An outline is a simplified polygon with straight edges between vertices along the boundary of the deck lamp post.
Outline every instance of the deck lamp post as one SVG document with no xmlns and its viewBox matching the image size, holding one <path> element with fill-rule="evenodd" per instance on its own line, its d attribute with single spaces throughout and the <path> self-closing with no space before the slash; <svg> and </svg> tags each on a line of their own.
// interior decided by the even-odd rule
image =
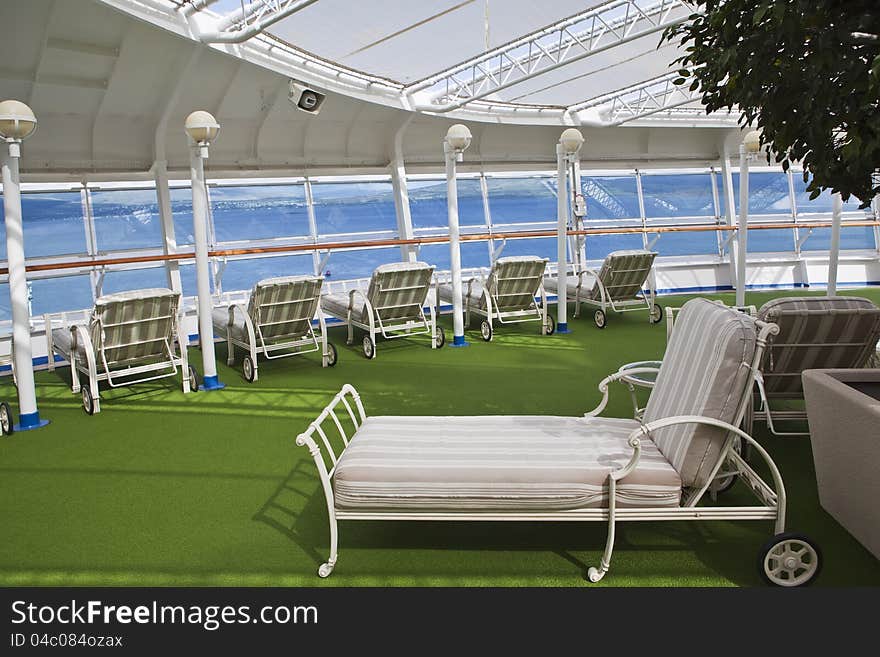
<svg viewBox="0 0 880 657">
<path fill-rule="evenodd" d="M 463 152 L 469 147 L 472 137 L 470 130 L 463 124 L 454 124 L 449 129 L 444 140 L 445 166 L 447 182 L 447 196 L 451 273 L 452 283 L 454 336 L 451 346 L 456 347 L 468 346 L 464 334 L 464 320 L 463 316 L 460 241 L 459 218 L 456 173 L 456 162 L 463 160 Z"/>
<path fill-rule="evenodd" d="M 584 138 L 579 130 L 575 128 L 568 128 L 562 132 L 556 147 L 557 157 L 557 257 L 557 308 L 558 314 L 556 332 L 564 334 L 570 332 L 567 326 L 567 231 L 569 215 L 569 196 L 567 187 L 568 169 L 575 161 L 584 142 Z M 580 190 L 572 190 L 573 195 Z"/>
<path fill-rule="evenodd" d="M 748 232 L 748 215 L 749 193 L 748 187 L 749 167 L 749 160 L 756 157 L 761 151 L 760 134 L 759 130 L 753 130 L 746 134 L 739 148 L 740 167 L 739 212 L 737 236 L 738 251 L 737 256 L 737 273 L 736 306 L 745 306 L 746 272 L 746 263 Z"/>
<path fill-rule="evenodd" d="M 204 170 L 204 160 L 208 158 L 210 144 L 219 132 L 220 126 L 212 115 L 205 111 L 194 111 L 186 118 L 185 129 L 190 141 L 190 164 L 192 197 L 198 303 L 199 342 L 202 354 L 204 378 L 203 383 L 203 390 L 219 390 L 226 386 L 219 381 L 216 368 L 212 315 L 207 236 L 208 212 L 208 201 Z"/>
<path fill-rule="evenodd" d="M 843 206 L 843 202 L 840 193 L 833 193 L 832 218 L 832 223 L 829 250 L 829 262 L 827 282 L 827 296 L 835 296 L 837 291 L 838 268 L 839 264 L 841 219 Z"/>
<path fill-rule="evenodd" d="M 21 143 L 36 131 L 37 121 L 33 112 L 25 103 L 14 100 L 0 101 L 0 137 L 6 142 L 7 148 L 2 149 L 2 175 L 8 266 L 8 280 L 12 315 L 13 335 L 12 346 L 19 407 L 19 423 L 13 428 L 20 431 L 35 429 L 47 425 L 49 421 L 40 418 L 37 405 L 33 369 L 29 305 L 25 264 L 19 172 L 19 161 L 21 154 Z M 4 421 L 12 421 L 6 417 Z"/>
</svg>

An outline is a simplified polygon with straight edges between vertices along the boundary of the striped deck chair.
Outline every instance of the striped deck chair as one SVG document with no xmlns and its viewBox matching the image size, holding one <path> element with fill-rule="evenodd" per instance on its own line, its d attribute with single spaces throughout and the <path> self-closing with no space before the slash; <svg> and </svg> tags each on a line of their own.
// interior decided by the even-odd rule
<svg viewBox="0 0 880 657">
<path fill-rule="evenodd" d="M 179 367 L 183 373 L 182 387 L 184 394 L 198 389 L 195 371 L 189 366 L 186 347 L 188 341 L 183 333 L 180 312 L 180 294 L 165 288 L 153 288 L 106 295 L 97 299 L 87 324 L 63 325 L 55 329 L 51 316 L 47 316 L 48 354 L 57 353 L 71 364 L 72 391 L 81 394 L 83 407 L 89 416 L 100 412 L 99 382 L 104 381 L 114 388 L 177 375 Z M 82 386 L 79 378 L 80 372 L 88 377 L 88 383 Z M 54 369 L 54 358 L 49 358 L 50 369 Z"/>
<path fill-rule="evenodd" d="M 248 383 L 258 379 L 258 354 L 270 360 L 321 351 L 323 367 L 334 366 L 337 360 L 336 347 L 327 341 L 325 321 L 319 306 L 323 277 L 304 275 L 264 279 L 255 284 L 246 308 L 241 304 L 231 304 L 227 307 L 215 308 L 212 317 L 215 333 L 226 338 L 228 347 L 227 364 L 233 366 L 235 357 L 234 350 L 237 346 L 247 351 L 242 363 L 242 372 Z M 319 333 L 315 333 L 313 321 L 317 314 Z"/>
<path fill-rule="evenodd" d="M 645 310 L 649 311 L 649 322 L 658 323 L 663 317 L 662 307 L 655 303 L 655 290 L 651 287 L 646 288 L 653 264 L 657 253 L 641 249 L 615 251 L 607 255 L 599 271 L 586 269 L 566 277 L 567 296 L 575 302 L 574 317 L 579 316 L 581 303 L 595 308 L 594 319 L 597 326 L 601 329 L 607 325 L 607 313 L 609 309 L 615 313 Z M 548 291 L 559 293 L 559 280 L 551 278 L 544 282 Z"/>
<path fill-rule="evenodd" d="M 472 277 L 466 283 L 462 292 L 466 326 L 470 324 L 471 313 L 484 318 L 481 324 L 481 336 L 486 341 L 491 341 L 494 333 L 494 322 L 505 324 L 539 320 L 542 334 L 551 335 L 555 330 L 555 320 L 547 313 L 547 302 L 543 282 L 547 260 L 536 256 L 511 256 L 497 259 L 491 269 L 480 278 Z M 453 299 L 453 289 L 451 282 L 439 286 L 438 294 L 441 300 L 451 303 Z M 535 300 L 540 297 L 540 304 Z"/>
<path fill-rule="evenodd" d="M 344 321 L 348 327 L 347 344 L 354 344 L 353 329 L 357 327 L 367 332 L 362 343 L 364 356 L 370 359 L 376 358 L 376 342 L 379 335 L 386 339 L 427 335 L 431 337 L 431 348 L 440 348 L 446 343 L 443 329 L 437 326 L 434 306 L 430 305 L 430 321 L 424 311 L 434 274 L 434 267 L 424 262 L 409 263 L 387 263 L 376 268 L 367 285 L 359 286 L 344 293 L 326 293 L 321 298 L 321 308 L 327 314 Z"/>
<path fill-rule="evenodd" d="M 772 434 L 780 436 L 809 435 L 802 431 L 780 431 L 774 421 L 805 420 L 806 414 L 803 408 L 780 408 L 778 402 L 785 400 L 804 400 L 801 373 L 808 369 L 849 369 L 870 366 L 880 335 L 880 309 L 868 299 L 857 297 L 822 297 L 788 297 L 775 299 L 764 304 L 758 311 L 759 319 L 777 324 L 780 330 L 766 350 L 757 389 L 759 407 L 753 418 L 765 420 Z"/>
</svg>

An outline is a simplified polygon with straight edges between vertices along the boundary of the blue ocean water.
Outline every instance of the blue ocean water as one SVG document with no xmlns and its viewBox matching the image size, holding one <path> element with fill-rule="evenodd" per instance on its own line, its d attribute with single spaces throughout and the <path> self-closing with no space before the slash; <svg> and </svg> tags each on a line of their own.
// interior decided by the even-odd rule
<svg viewBox="0 0 880 657">
<path fill-rule="evenodd" d="M 215 241 L 220 245 L 247 246 L 251 241 L 284 238 L 311 239 L 304 185 L 211 186 L 210 191 Z M 312 184 L 316 225 L 320 242 L 396 238 L 396 218 L 391 186 L 389 182 L 323 183 Z M 91 190 L 90 195 L 98 254 L 161 247 L 162 233 L 154 190 Z M 87 239 L 80 191 L 23 194 L 22 202 L 26 256 L 30 258 L 86 254 Z M 514 178 L 487 177 L 488 207 L 493 232 L 555 229 L 556 185 L 552 175 Z M 715 214 L 711 179 L 708 173 L 642 175 L 645 210 L 649 225 L 673 225 L 687 221 L 711 223 Z M 638 194 L 634 175 L 583 177 L 583 192 L 587 199 L 588 227 L 640 226 Z M 222 278 L 223 290 L 249 289 L 257 280 L 271 276 L 314 272 L 313 255 L 301 254 L 229 260 Z M 87 274 L 32 281 L 33 314 L 87 308 L 93 304 L 92 282 Z M 413 226 L 417 235 L 444 235 L 447 231 L 446 180 L 411 180 L 408 187 Z M 755 221 L 790 217 L 792 203 L 785 174 L 759 172 L 751 174 L 749 212 Z M 330 280 L 366 277 L 380 264 L 401 259 L 398 246 L 332 252 L 322 273 Z M 663 256 L 718 254 L 720 246 L 716 232 L 664 233 L 652 246 Z M 462 179 L 458 185 L 460 223 L 463 235 L 488 231 L 479 179 Z M 168 284 L 163 265 L 105 274 L 102 290 L 106 293 Z M 191 190 L 173 189 L 171 202 L 178 245 L 193 244 Z M 641 234 L 590 236 L 587 240 L 587 259 L 599 260 L 613 250 L 643 247 Z M 763 230 L 749 232 L 749 252 L 793 251 L 793 230 Z M 556 260 L 556 238 L 511 239 L 503 246 L 503 255 L 533 254 Z M 795 176 L 795 200 L 800 217 L 827 219 L 832 207 L 829 194 L 810 201 L 799 176 Z M 464 241 L 460 249 L 464 268 L 489 265 L 490 243 Z M 852 227 L 842 231 L 842 249 L 874 248 L 873 229 Z M 419 258 L 446 270 L 450 266 L 449 244 L 433 244 L 420 247 Z M 802 247 L 807 250 L 828 249 L 829 229 L 814 230 Z M 195 295 L 194 266 L 181 267 L 184 294 Z M 9 319 L 8 287 L 0 285 L 0 319 Z M 5 259 L 5 233 L 0 244 L 0 258 Z M 844 210 L 856 210 L 858 203 L 852 200 Z M 738 195 L 739 178 L 734 176 L 734 194 Z"/>
</svg>

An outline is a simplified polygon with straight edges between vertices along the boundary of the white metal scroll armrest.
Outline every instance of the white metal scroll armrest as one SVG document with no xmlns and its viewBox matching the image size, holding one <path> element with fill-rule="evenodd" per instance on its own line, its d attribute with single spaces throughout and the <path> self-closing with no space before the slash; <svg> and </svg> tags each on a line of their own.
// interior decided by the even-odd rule
<svg viewBox="0 0 880 657">
<path fill-rule="evenodd" d="M 631 433 L 630 439 L 636 438 L 643 433 L 650 433 L 658 429 L 683 424 L 699 424 L 717 427 L 733 433 L 750 446 L 764 459 L 771 473 L 774 490 L 777 500 L 777 518 L 776 533 L 784 532 L 784 523 L 786 508 L 786 494 L 784 484 L 780 472 L 769 454 L 758 442 L 742 429 L 731 424 L 717 419 L 704 416 L 683 415 L 664 418 L 647 423 Z M 707 482 L 704 488 L 709 487 Z"/>
<path fill-rule="evenodd" d="M 227 330 L 229 330 L 235 325 L 235 314 L 236 310 L 240 312 L 244 321 L 245 327 L 248 337 L 249 344 L 252 346 L 252 351 L 256 345 L 256 332 L 251 318 L 246 311 L 242 304 L 234 303 L 229 305 L 228 310 L 228 317 Z M 256 361 L 254 361 L 254 365 L 256 365 Z"/>
<path fill-rule="evenodd" d="M 350 320 L 353 312 L 355 296 L 359 295 L 363 298 L 370 322 L 370 326 L 372 327 L 374 322 L 374 314 L 373 307 L 365 292 L 359 288 L 350 290 L 349 295 L 348 315 Z"/>
<path fill-rule="evenodd" d="M 651 367 L 640 367 L 630 369 L 623 372 L 617 372 L 602 379 L 598 385 L 598 389 L 603 395 L 598 405 L 592 410 L 585 413 L 584 417 L 594 417 L 600 415 L 607 405 L 609 393 L 609 384 L 620 380 L 626 376 L 637 374 L 652 373 L 656 374 L 659 370 Z"/>
</svg>

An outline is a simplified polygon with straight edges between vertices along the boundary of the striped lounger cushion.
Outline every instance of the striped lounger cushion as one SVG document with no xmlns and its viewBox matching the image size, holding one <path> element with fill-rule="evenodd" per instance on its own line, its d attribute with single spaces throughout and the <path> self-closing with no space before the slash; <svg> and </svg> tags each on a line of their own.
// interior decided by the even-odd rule
<svg viewBox="0 0 880 657">
<path fill-rule="evenodd" d="M 151 288 L 107 295 L 97 298 L 89 325 L 89 334 L 96 354 L 104 349 L 108 363 L 121 363 L 162 359 L 167 359 L 166 343 L 175 340 L 174 330 L 180 295 L 167 288 Z M 53 329 L 53 341 L 59 351 L 69 355 L 71 347 L 71 333 L 69 328 Z M 85 353 L 84 346 L 79 344 L 76 350 L 82 357 Z"/>
<path fill-rule="evenodd" d="M 646 424 L 663 418 L 685 415 L 707 416 L 729 423 L 735 422 L 738 408 L 746 391 L 750 389 L 747 380 L 752 375 L 745 365 L 752 363 L 757 343 L 757 329 L 754 319 L 742 313 L 705 299 L 695 299 L 685 303 L 680 312 L 645 411 L 643 420 Z M 668 427 L 654 431 L 652 437 L 657 446 L 679 473 L 684 487 L 700 487 L 707 481 L 722 449 L 727 432 L 721 429 L 704 425 L 687 424 Z"/>
<path fill-rule="evenodd" d="M 625 465 L 633 453 L 626 440 L 639 425 L 635 420 L 542 416 L 374 417 L 367 419 L 340 458 L 334 476 L 335 506 L 340 509 L 399 509 L 540 511 L 607 507 L 607 474 Z M 678 474 L 649 439 L 645 439 L 638 468 L 618 486 L 618 501 L 621 506 L 678 506 L 682 484 Z"/>
<path fill-rule="evenodd" d="M 606 257 L 598 274 L 611 300 L 620 301 L 633 299 L 642 289 L 652 268 L 657 253 L 639 249 L 637 250 L 622 250 L 609 253 Z M 580 298 L 598 301 L 602 298 L 598 282 L 594 276 L 585 273 L 581 285 Z M 570 274 L 567 278 L 568 286 L 566 295 L 573 299 L 577 293 L 578 277 Z M 550 279 L 544 283 L 547 290 L 558 293 L 558 279 Z"/>
<path fill-rule="evenodd" d="M 525 310 L 534 307 L 536 295 L 546 268 L 546 260 L 536 256 L 511 256 L 498 259 L 489 274 L 487 281 L 489 289 L 495 294 L 499 305 L 495 310 L 506 312 Z M 463 297 L 471 306 L 485 310 L 486 306 L 482 282 L 477 278 L 470 286 L 470 292 L 468 296 L 468 282 L 464 282 L 462 288 Z M 440 286 L 441 299 L 451 302 L 453 298 L 452 285 L 448 283 Z"/>
<path fill-rule="evenodd" d="M 857 297 L 792 297 L 775 299 L 763 305 L 757 314 L 760 319 L 780 325 L 780 334 L 771 338 L 763 360 L 762 369 L 767 397 L 801 399 L 803 394 L 801 373 L 807 369 L 839 369 L 860 368 L 866 366 L 874 353 L 880 336 L 880 309 L 868 299 Z"/>
<path fill-rule="evenodd" d="M 403 306 L 398 309 L 390 308 L 380 312 L 384 322 L 390 319 L 420 319 L 419 310 L 426 302 L 434 269 L 431 265 L 421 262 L 413 263 L 387 263 L 376 268 L 367 287 L 361 289 L 375 306 Z M 327 314 L 345 321 L 347 317 L 349 302 L 349 293 L 324 294 L 321 299 L 321 307 Z M 356 294 L 353 305 L 353 318 L 364 323 L 369 322 L 362 296 Z M 392 290 L 401 287 L 414 288 L 403 290 Z"/>
<path fill-rule="evenodd" d="M 262 323 L 262 336 L 268 343 L 306 336 L 310 328 L 310 322 L 316 313 L 323 278 L 307 275 L 263 279 L 255 284 L 250 296 L 247 311 L 255 327 Z M 218 307 L 213 310 L 212 319 L 215 330 L 225 337 L 229 318 L 228 307 Z M 231 330 L 233 339 L 246 342 L 248 338 L 244 321 L 240 314 L 236 313 Z"/>
</svg>

